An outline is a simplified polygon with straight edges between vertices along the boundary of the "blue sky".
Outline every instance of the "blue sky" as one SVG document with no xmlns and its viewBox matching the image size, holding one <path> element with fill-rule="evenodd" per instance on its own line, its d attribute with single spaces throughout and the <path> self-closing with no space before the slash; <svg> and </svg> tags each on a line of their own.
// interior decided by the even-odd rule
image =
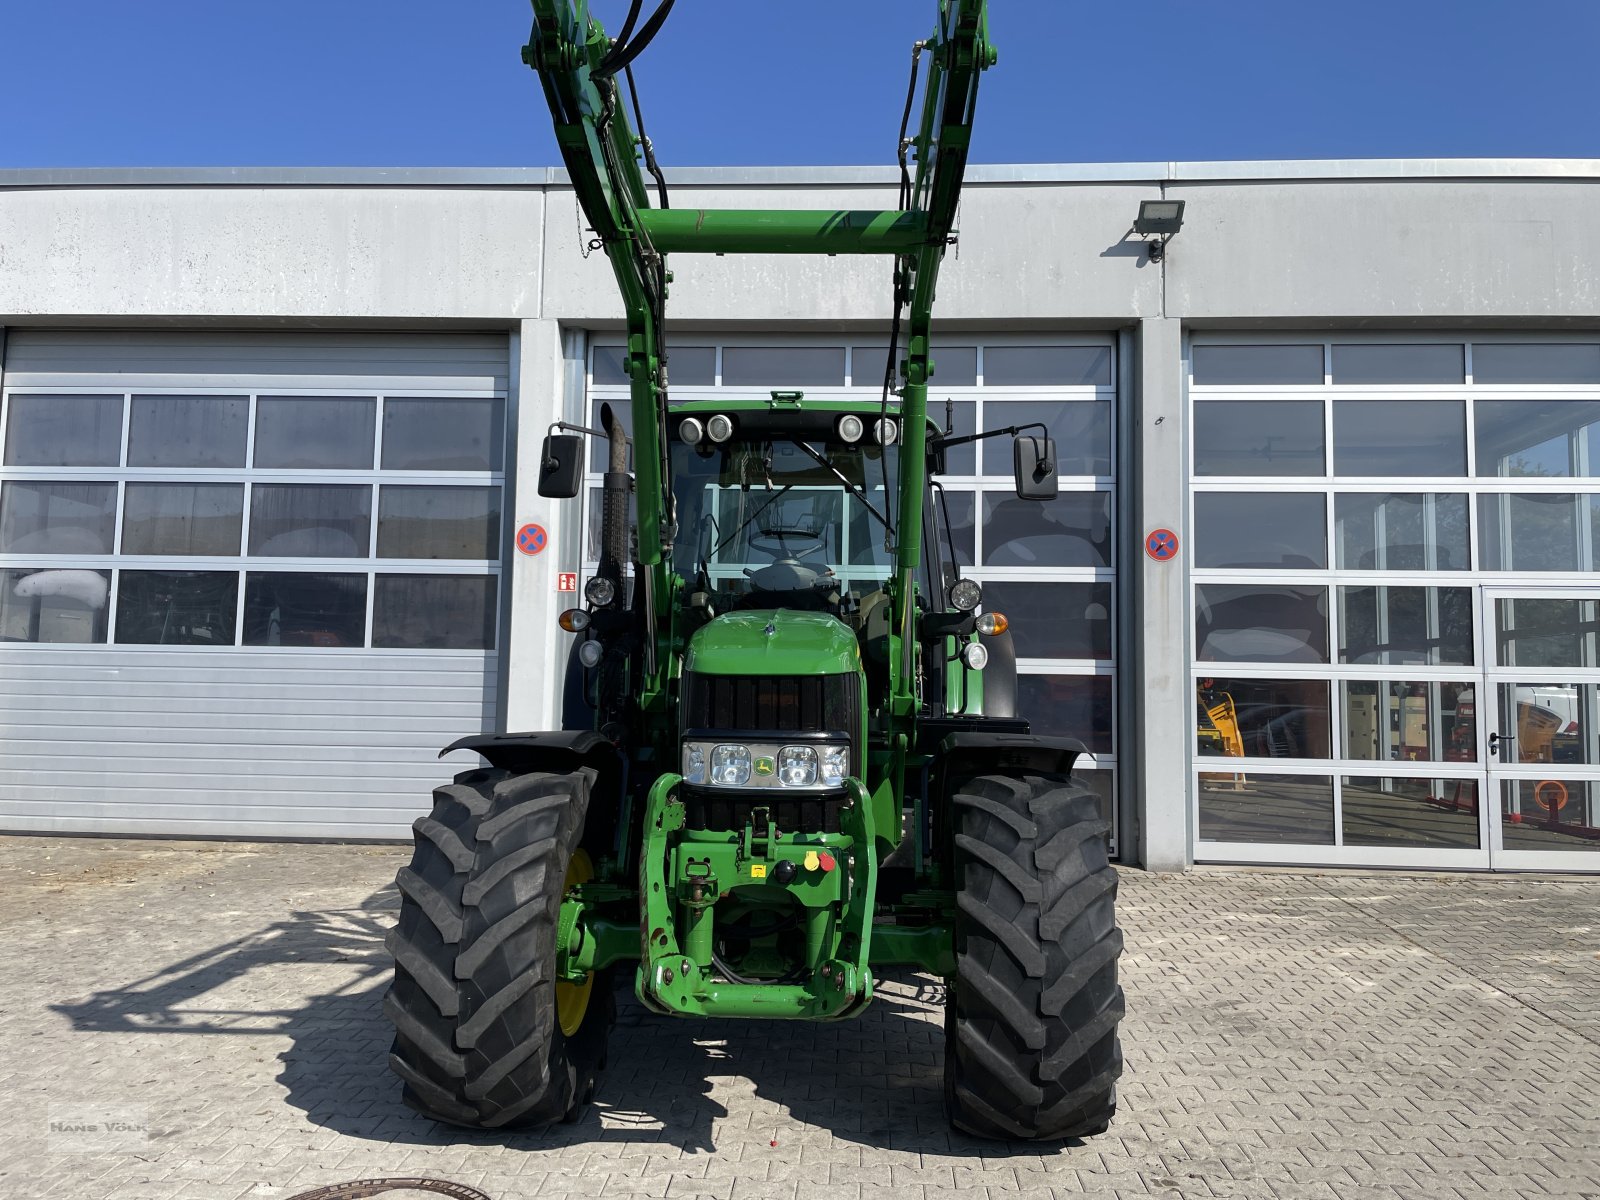
<svg viewBox="0 0 1600 1200">
<path fill-rule="evenodd" d="M 985 77 L 974 159 L 993 163 L 1429 156 L 1600 156 L 1594 59 L 1600 0 L 1406 0 L 1297 3 L 1292 0 L 991 0 L 991 25 L 1001 64 Z M 558 160 L 534 77 L 518 60 L 530 9 L 516 0 L 285 0 L 251 5 L 204 0 L 13 0 L 4 6 L 6 112 L 0 166 L 360 165 L 552 165 Z M 664 165 L 889 163 L 913 40 L 931 29 L 934 0 L 679 0 L 663 34 L 636 65 L 649 129 Z M 594 0 L 595 11 L 613 28 L 627 10 L 626 0 Z"/>
</svg>

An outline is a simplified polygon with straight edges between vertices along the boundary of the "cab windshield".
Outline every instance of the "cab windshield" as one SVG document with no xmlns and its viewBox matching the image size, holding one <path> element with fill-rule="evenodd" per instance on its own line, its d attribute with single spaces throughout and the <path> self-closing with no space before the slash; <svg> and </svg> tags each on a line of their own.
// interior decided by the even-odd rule
<svg viewBox="0 0 1600 1200">
<path fill-rule="evenodd" d="M 672 567 L 693 587 L 710 592 L 718 609 L 784 607 L 831 610 L 883 589 L 893 572 L 894 550 L 886 529 L 886 467 L 889 500 L 895 497 L 898 455 L 879 446 L 776 437 L 691 446 L 678 442 L 672 446 L 672 486 L 677 508 L 678 531 Z"/>
</svg>

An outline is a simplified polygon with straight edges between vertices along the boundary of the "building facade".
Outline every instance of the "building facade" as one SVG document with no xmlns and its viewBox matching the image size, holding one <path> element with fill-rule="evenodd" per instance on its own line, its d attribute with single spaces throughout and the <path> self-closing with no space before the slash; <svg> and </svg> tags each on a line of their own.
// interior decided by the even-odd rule
<svg viewBox="0 0 1600 1200">
<path fill-rule="evenodd" d="M 995 445 L 954 453 L 942 483 L 960 558 L 1015 629 L 1023 702 L 1038 729 L 1082 736 L 1124 860 L 1163 870 L 1212 861 L 1574 871 L 1600 868 L 1600 387 L 1600 161 L 1423 161 L 974 167 L 939 302 L 932 406 L 962 430 L 1045 420 L 1059 444 L 1062 495 L 1046 505 L 1017 502 Z M 0 830 L 273 837 L 401 837 L 457 763 L 435 755 L 458 735 L 555 723 L 567 645 L 554 620 L 596 559 L 595 495 L 564 503 L 537 497 L 538 446 L 552 420 L 590 421 L 599 403 L 623 399 L 618 306 L 605 256 L 590 253 L 571 191 L 556 171 L 0 171 Z M 887 264 L 846 258 L 677 259 L 671 380 L 680 399 L 799 388 L 815 398 L 881 389 L 890 298 Z M 875 169 L 679 171 L 674 206 L 892 208 L 896 179 Z M 1142 200 L 1184 199 L 1184 225 L 1158 256 L 1131 225 Z"/>
</svg>

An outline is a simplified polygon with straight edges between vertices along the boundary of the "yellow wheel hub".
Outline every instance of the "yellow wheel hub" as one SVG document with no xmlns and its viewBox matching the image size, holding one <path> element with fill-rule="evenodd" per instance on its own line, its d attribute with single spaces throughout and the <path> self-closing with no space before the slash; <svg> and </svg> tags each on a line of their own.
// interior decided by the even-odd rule
<svg viewBox="0 0 1600 1200">
<path fill-rule="evenodd" d="M 564 1036 L 570 1037 L 576 1034 L 585 1017 L 593 988 L 594 976 L 590 971 L 580 983 L 556 982 L 555 989 L 558 1024 Z M 586 851 L 580 849 L 575 851 L 569 863 L 564 883 L 564 893 L 577 885 L 587 882 L 593 878 L 592 863 Z"/>
</svg>

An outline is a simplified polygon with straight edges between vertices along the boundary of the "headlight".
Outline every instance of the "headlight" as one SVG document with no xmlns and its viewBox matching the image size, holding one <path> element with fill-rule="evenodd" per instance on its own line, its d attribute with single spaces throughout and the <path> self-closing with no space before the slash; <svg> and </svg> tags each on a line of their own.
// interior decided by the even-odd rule
<svg viewBox="0 0 1600 1200">
<path fill-rule="evenodd" d="M 752 761 L 749 747 L 735 744 L 716 745 L 712 752 L 710 767 L 710 782 L 722 786 L 743 786 L 750 780 Z"/>
<path fill-rule="evenodd" d="M 732 436 L 734 429 L 732 418 L 722 414 L 718 414 L 709 418 L 706 425 L 706 431 L 709 437 L 713 442 L 720 443 L 727 441 Z"/>
<path fill-rule="evenodd" d="M 689 445 L 695 445 L 700 441 L 704 431 L 700 421 L 692 417 L 685 417 L 679 425 L 679 436 L 681 441 Z"/>
<path fill-rule="evenodd" d="M 592 668 L 598 665 L 604 654 L 604 647 L 602 643 L 592 639 L 579 643 L 578 654 L 580 664 L 586 668 Z"/>
<path fill-rule="evenodd" d="M 976 671 L 982 671 L 989 661 L 989 652 L 980 642 L 974 641 L 965 646 L 962 652 L 962 658 L 967 667 Z"/>
<path fill-rule="evenodd" d="M 970 579 L 962 578 L 951 585 L 948 595 L 951 606 L 958 611 L 970 612 L 976 609 L 982 601 L 982 592 L 978 583 Z"/>
<path fill-rule="evenodd" d="M 893 444 L 898 438 L 898 427 L 894 419 L 880 418 L 875 422 L 874 433 L 877 441 L 884 446 Z"/>
<path fill-rule="evenodd" d="M 609 606 L 616 597 L 616 585 L 609 577 L 597 576 L 586 581 L 584 592 L 585 598 L 589 604 L 597 608 Z"/>
<path fill-rule="evenodd" d="M 821 780 L 825 786 L 840 786 L 848 773 L 849 759 L 848 747 L 840 745 L 830 745 L 822 747 L 821 768 Z"/>
<path fill-rule="evenodd" d="M 815 783 L 818 775 L 818 757 L 814 748 L 807 746 L 785 746 L 780 750 L 778 762 L 778 780 L 782 787 L 805 787 Z"/>
<path fill-rule="evenodd" d="M 860 440 L 863 433 L 863 425 L 860 418 L 852 414 L 847 414 L 839 419 L 837 428 L 840 439 L 847 443 L 854 443 Z"/>
<path fill-rule="evenodd" d="M 716 743 L 708 741 L 685 741 L 681 747 L 681 765 L 684 782 L 694 786 L 812 791 L 841 789 L 850 773 L 850 750 L 847 744 L 819 742 L 807 744 Z"/>
<path fill-rule="evenodd" d="M 682 759 L 682 773 L 686 782 L 692 784 L 703 784 L 705 780 L 705 757 L 703 745 L 695 743 L 687 743 L 683 746 Z"/>
</svg>

